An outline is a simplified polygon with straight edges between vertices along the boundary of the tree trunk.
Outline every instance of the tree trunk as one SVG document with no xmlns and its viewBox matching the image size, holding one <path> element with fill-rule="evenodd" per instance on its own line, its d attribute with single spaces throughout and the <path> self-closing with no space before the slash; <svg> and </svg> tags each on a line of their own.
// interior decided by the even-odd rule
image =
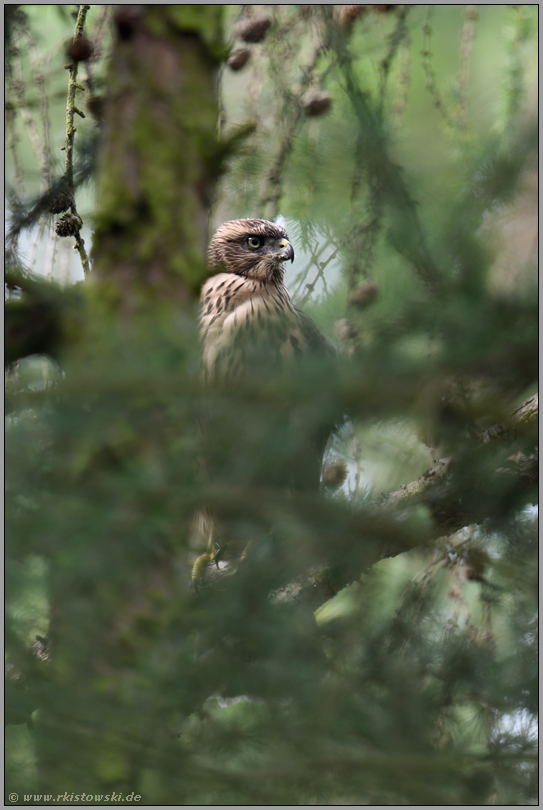
<svg viewBox="0 0 543 810">
<path fill-rule="evenodd" d="M 194 477 L 194 458 L 183 436 L 195 434 L 195 414 L 180 396 L 195 346 L 196 325 L 192 309 L 205 270 L 208 212 L 221 162 L 216 130 L 218 111 L 216 90 L 217 70 L 222 51 L 222 7 L 217 5 L 117 6 L 115 40 L 107 81 L 107 100 L 99 164 L 98 201 L 94 242 L 94 271 L 90 281 L 86 342 L 77 343 L 63 364 L 66 378 L 54 423 L 59 454 L 53 474 L 60 494 L 44 522 L 54 526 L 50 568 L 51 656 L 40 697 L 40 720 L 36 727 L 41 787 L 47 794 L 138 791 L 148 751 L 169 746 L 169 715 L 142 707 L 153 691 L 147 668 L 172 648 L 172 637 L 182 638 L 183 598 L 180 571 L 190 515 L 175 486 Z M 176 654 L 186 654 L 181 640 Z M 184 331 L 172 329 L 181 319 Z M 172 397 L 171 380 L 178 387 Z"/>
<path fill-rule="evenodd" d="M 117 40 L 108 73 L 105 119 L 99 169 L 98 206 L 93 251 L 95 269 L 101 278 L 110 280 L 118 290 L 118 306 L 123 313 L 151 309 L 158 301 L 184 304 L 195 295 L 203 278 L 209 209 L 220 164 L 216 139 L 217 115 L 216 83 L 219 60 L 223 54 L 221 36 L 222 7 L 218 5 L 133 5 L 118 7 L 115 17 Z"/>
</svg>

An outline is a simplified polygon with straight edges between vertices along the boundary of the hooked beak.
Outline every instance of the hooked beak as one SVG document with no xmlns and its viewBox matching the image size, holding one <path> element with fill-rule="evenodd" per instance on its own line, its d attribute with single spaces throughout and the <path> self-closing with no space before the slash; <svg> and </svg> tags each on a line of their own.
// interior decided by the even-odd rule
<svg viewBox="0 0 543 810">
<path fill-rule="evenodd" d="M 291 244 L 287 239 L 283 238 L 279 244 L 281 249 L 279 253 L 277 254 L 278 258 L 285 261 L 289 259 L 292 263 L 295 257 L 295 253 L 293 248 Z"/>
</svg>

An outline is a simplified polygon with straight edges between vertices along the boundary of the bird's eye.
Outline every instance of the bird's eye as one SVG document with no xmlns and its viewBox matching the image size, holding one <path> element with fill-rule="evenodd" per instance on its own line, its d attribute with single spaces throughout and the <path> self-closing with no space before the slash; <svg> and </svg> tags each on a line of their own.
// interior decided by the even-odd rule
<svg viewBox="0 0 543 810">
<path fill-rule="evenodd" d="M 248 244 L 250 248 L 256 249 L 260 247 L 261 243 L 261 239 L 255 236 L 251 236 L 249 237 L 248 238 Z"/>
</svg>

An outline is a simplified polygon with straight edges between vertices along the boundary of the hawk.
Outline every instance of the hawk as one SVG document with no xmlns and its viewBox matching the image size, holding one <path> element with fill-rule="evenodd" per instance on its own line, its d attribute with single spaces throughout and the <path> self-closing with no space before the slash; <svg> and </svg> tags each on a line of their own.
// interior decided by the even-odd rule
<svg viewBox="0 0 543 810">
<path fill-rule="evenodd" d="M 285 262 L 294 260 L 294 250 L 282 225 L 259 219 L 238 219 L 222 224 L 211 240 L 208 251 L 208 266 L 213 274 L 202 287 L 200 307 L 200 324 L 204 372 L 208 391 L 202 429 L 205 446 L 205 467 L 211 480 L 233 483 L 250 497 L 260 498 L 260 493 L 274 489 L 290 492 L 317 492 L 320 485 L 322 462 L 327 440 L 335 425 L 329 398 L 323 403 L 312 388 L 303 386 L 304 374 L 316 368 L 319 375 L 326 372 L 320 364 L 336 357 L 335 349 L 310 318 L 293 304 L 285 285 Z M 205 567 L 213 560 L 223 559 L 226 547 L 235 552 L 236 542 L 223 523 L 218 525 L 206 508 L 201 526 L 207 526 L 209 551 L 194 562 L 192 579 L 196 588 Z M 292 401 L 278 401 L 277 395 L 251 403 L 244 394 L 244 380 L 257 384 L 291 378 L 303 382 Z M 245 540 L 241 545 L 243 558 L 248 547 Z M 284 391 L 293 390 L 286 384 Z"/>
<path fill-rule="evenodd" d="M 233 381 L 249 371 L 251 363 L 261 351 L 275 371 L 290 367 L 310 352 L 316 352 L 322 356 L 335 356 L 335 350 L 331 343 L 322 335 L 312 320 L 292 303 L 285 284 L 285 261 L 294 261 L 295 254 L 285 229 L 280 225 L 260 219 L 240 219 L 224 223 L 216 232 L 209 246 L 208 259 L 209 268 L 217 273 L 205 283 L 202 290 L 200 322 L 203 345 L 204 366 L 208 379 Z"/>
<path fill-rule="evenodd" d="M 295 254 L 285 229 L 280 225 L 261 219 L 239 219 L 223 223 L 213 237 L 208 250 L 208 268 L 216 273 L 202 286 L 200 324 L 205 375 L 208 383 L 234 385 L 245 377 L 259 375 L 259 380 L 296 373 L 310 360 L 323 361 L 335 357 L 335 349 L 310 318 L 293 304 L 285 285 L 285 262 L 294 260 Z M 279 413 L 264 427 L 268 437 L 275 436 L 274 446 L 283 445 L 282 460 L 274 464 L 272 458 L 266 473 L 261 463 L 262 479 L 257 483 L 270 483 L 270 479 L 298 490 L 318 488 L 324 451 L 332 426 L 313 403 L 284 403 Z M 251 448 L 254 453 L 272 456 L 263 439 Z"/>
</svg>

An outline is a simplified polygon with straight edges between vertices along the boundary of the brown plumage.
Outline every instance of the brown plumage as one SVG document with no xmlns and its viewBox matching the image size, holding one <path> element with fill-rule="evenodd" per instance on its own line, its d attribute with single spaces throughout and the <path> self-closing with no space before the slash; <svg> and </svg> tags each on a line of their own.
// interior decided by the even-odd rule
<svg viewBox="0 0 543 810">
<path fill-rule="evenodd" d="M 204 367 L 208 383 L 233 387 L 245 377 L 265 381 L 281 375 L 301 371 L 309 359 L 322 360 L 335 356 L 335 349 L 308 316 L 293 305 L 284 282 L 286 261 L 294 259 L 294 251 L 285 229 L 279 225 L 260 219 L 241 219 L 224 223 L 217 231 L 210 243 L 208 254 L 209 267 L 216 272 L 202 287 L 200 320 Z M 243 452 L 253 460 L 247 483 L 282 485 L 296 489 L 313 489 L 319 486 L 322 459 L 327 439 L 333 426 L 322 414 L 314 396 L 294 403 L 286 402 L 272 412 L 269 407 L 265 415 L 255 414 L 258 425 L 243 423 Z M 255 458 L 270 460 L 255 464 Z"/>
<path fill-rule="evenodd" d="M 200 319 L 205 370 L 209 380 L 231 382 L 264 365 L 268 374 L 290 366 L 312 351 L 325 355 L 335 354 L 333 346 L 327 341 L 310 318 L 293 305 L 284 282 L 285 272 L 284 261 L 294 260 L 294 252 L 286 231 L 282 226 L 260 219 L 241 219 L 224 223 L 217 231 L 210 244 L 208 254 L 209 267 L 218 273 L 207 281 L 202 290 Z"/>
</svg>

